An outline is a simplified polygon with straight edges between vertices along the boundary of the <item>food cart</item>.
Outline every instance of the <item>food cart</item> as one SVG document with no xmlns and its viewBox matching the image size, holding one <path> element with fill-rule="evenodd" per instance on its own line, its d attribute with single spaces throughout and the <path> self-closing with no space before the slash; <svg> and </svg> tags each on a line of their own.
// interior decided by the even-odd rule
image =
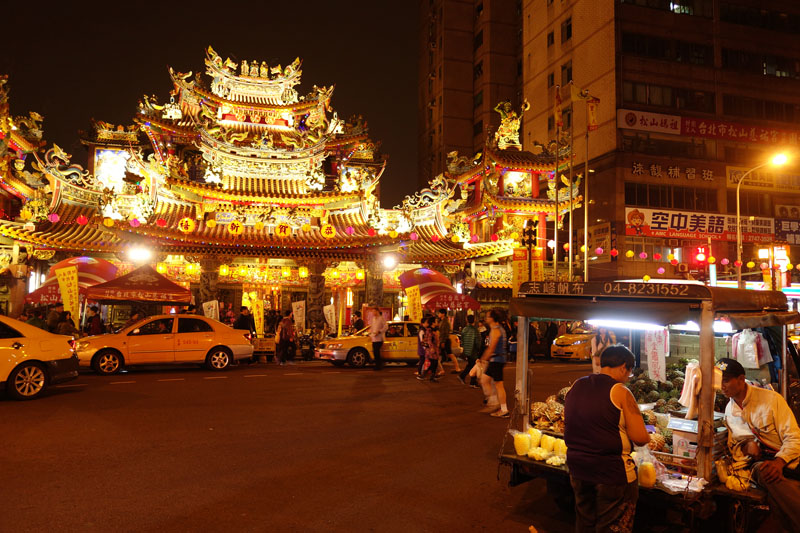
<svg viewBox="0 0 800 533">
<path fill-rule="evenodd" d="M 782 353 L 781 393 L 787 395 L 786 352 L 786 324 L 800 322 L 800 314 L 788 311 L 786 296 L 778 291 L 750 291 L 689 284 L 618 282 L 526 282 L 520 287 L 519 296 L 510 301 L 510 314 L 517 317 L 519 351 L 527 353 L 529 319 L 550 320 L 614 320 L 637 324 L 647 323 L 663 326 L 693 322 L 699 324 L 699 363 L 702 379 L 698 402 L 696 475 L 710 482 L 701 492 L 689 498 L 687 494 L 680 494 L 683 505 L 691 505 L 696 516 L 707 519 L 718 505 L 726 505 L 740 515 L 753 503 L 763 503 L 763 492 L 757 490 L 738 493 L 727 490 L 715 480 L 713 457 L 715 438 L 714 413 L 714 368 L 715 362 L 714 319 L 728 320 L 733 330 L 763 326 L 782 326 L 784 343 Z M 517 455 L 506 437 L 499 458 L 501 464 L 511 468 L 510 485 L 515 485 L 536 477 L 545 478 L 557 504 L 567 508 L 571 492 L 566 466 L 554 466 Z M 530 409 L 528 358 L 520 357 L 516 361 L 515 412 L 510 424 L 523 431 L 530 426 Z M 671 496 L 661 491 L 647 490 L 641 495 L 662 498 Z M 731 530 L 740 527 L 731 522 Z"/>
</svg>

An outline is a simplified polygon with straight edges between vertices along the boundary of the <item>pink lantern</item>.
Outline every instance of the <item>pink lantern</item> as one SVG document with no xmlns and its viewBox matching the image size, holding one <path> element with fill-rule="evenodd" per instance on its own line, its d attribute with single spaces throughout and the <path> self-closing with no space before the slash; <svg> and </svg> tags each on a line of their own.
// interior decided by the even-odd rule
<svg viewBox="0 0 800 533">
<path fill-rule="evenodd" d="M 762 262 L 760 265 L 760 267 L 762 270 L 769 269 L 769 264 L 765 262 Z"/>
<path fill-rule="evenodd" d="M 136 218 L 134 218 L 129 221 L 130 226 L 136 228 L 140 226 L 141 224 L 141 222 Z"/>
<path fill-rule="evenodd" d="M 55 223 L 59 221 L 60 218 L 58 214 L 56 213 L 51 213 L 47 216 L 48 220 L 52 223 Z"/>
<path fill-rule="evenodd" d="M 417 241 L 419 237 L 417 233 L 415 232 L 411 232 L 409 236 L 409 238 L 413 241 Z"/>
<path fill-rule="evenodd" d="M 730 261 L 726 258 L 724 258 L 719 262 L 723 265 L 728 265 Z"/>
<path fill-rule="evenodd" d="M 602 247 L 599 247 L 595 249 L 595 253 L 598 255 L 602 255 L 604 251 Z"/>
<path fill-rule="evenodd" d="M 642 259 L 646 259 L 648 256 L 649 255 L 645 252 L 641 252 L 639 255 L 640 258 Z"/>
<path fill-rule="evenodd" d="M 345 231 L 347 235 L 353 235 L 355 232 L 354 228 L 352 226 L 348 226 Z"/>
<path fill-rule="evenodd" d="M 665 272 L 665 271 L 664 267 L 660 267 L 657 269 L 657 273 L 660 274 L 664 274 Z"/>
<path fill-rule="evenodd" d="M 471 242 L 476 243 L 478 242 L 479 238 L 477 234 L 473 234 L 471 237 Z"/>
</svg>

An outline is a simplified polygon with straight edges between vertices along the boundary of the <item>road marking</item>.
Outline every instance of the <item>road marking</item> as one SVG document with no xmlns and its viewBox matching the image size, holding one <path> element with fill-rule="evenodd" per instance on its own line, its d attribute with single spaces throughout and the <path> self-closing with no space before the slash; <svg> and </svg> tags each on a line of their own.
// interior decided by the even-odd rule
<svg viewBox="0 0 800 533">
<path fill-rule="evenodd" d="M 258 377 L 264 377 L 269 376 L 266 374 L 257 374 L 253 375 L 246 375 L 242 376 L 245 378 Z"/>
<path fill-rule="evenodd" d="M 117 381 L 113 382 L 110 382 L 110 384 L 129 384 L 137 382 L 135 381 Z"/>
<path fill-rule="evenodd" d="M 210 377 L 204 377 L 203 379 L 207 380 L 218 379 L 228 379 L 228 376 L 212 376 Z"/>
<path fill-rule="evenodd" d="M 186 380 L 184 379 L 186 378 L 171 378 L 169 379 L 160 379 L 156 381 L 163 382 L 182 381 Z"/>
<path fill-rule="evenodd" d="M 56 385 L 55 388 L 69 388 L 86 386 L 89 384 L 69 384 L 67 385 Z"/>
<path fill-rule="evenodd" d="M 296 373 L 286 373 L 283 375 L 303 375 L 303 373 L 299 373 L 300 372 Z"/>
</svg>

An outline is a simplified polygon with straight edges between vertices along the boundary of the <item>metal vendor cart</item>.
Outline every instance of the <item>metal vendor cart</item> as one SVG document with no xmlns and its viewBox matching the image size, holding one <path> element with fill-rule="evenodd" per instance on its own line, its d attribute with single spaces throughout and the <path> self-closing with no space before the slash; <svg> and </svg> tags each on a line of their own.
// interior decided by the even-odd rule
<svg viewBox="0 0 800 533">
<path fill-rule="evenodd" d="M 526 282 L 520 287 L 519 296 L 510 301 L 510 314 L 517 317 L 519 353 L 527 354 L 529 319 L 552 320 L 611 320 L 653 324 L 664 326 L 682 324 L 692 321 L 699 324 L 699 362 L 702 375 L 702 383 L 698 400 L 697 475 L 711 482 L 715 479 L 712 450 L 714 445 L 714 333 L 713 326 L 715 319 L 727 319 L 734 330 L 767 326 L 783 326 L 781 393 L 786 397 L 787 390 L 786 343 L 786 324 L 800 322 L 800 314 L 789 311 L 785 294 L 775 291 L 758 291 L 711 287 L 692 284 L 617 282 Z M 516 454 L 505 438 L 499 464 L 511 467 L 511 484 L 515 485 L 535 477 L 544 477 L 558 504 L 564 508 L 564 486 L 570 491 L 567 466 L 551 466 Z M 516 362 L 515 415 L 511 422 L 521 426 L 514 428 L 523 431 L 529 425 L 530 410 L 528 357 L 518 357 Z M 743 505 L 763 502 L 763 493 L 735 493 L 721 489 L 718 483 L 710 483 L 696 499 L 701 502 L 702 514 L 709 515 L 714 508 L 713 498 L 733 498 Z M 646 491 L 658 497 L 669 496 L 661 491 Z"/>
</svg>

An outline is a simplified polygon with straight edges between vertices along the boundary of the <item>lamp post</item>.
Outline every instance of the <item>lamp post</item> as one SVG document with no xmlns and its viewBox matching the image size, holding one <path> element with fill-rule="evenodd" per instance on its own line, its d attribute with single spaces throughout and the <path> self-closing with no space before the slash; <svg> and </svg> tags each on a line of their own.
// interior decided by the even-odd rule
<svg viewBox="0 0 800 533">
<path fill-rule="evenodd" d="M 742 245 L 741 224 L 740 201 L 740 188 L 746 177 L 755 171 L 767 166 L 781 166 L 787 163 L 788 157 L 784 154 L 780 153 L 775 155 L 771 160 L 767 162 L 752 168 L 745 172 L 740 178 L 737 184 L 736 193 L 736 206 L 737 250 L 737 287 L 741 289 L 745 289 L 745 284 L 742 278 Z"/>
</svg>

